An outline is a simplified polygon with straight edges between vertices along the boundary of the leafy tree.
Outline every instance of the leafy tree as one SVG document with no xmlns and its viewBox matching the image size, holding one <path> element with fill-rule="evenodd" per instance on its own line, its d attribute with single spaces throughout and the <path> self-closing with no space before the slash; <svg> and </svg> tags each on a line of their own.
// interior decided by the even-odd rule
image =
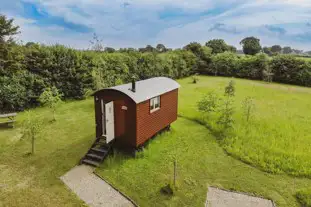
<svg viewBox="0 0 311 207">
<path fill-rule="evenodd" d="M 35 152 L 35 141 L 40 135 L 40 133 L 42 130 L 43 125 L 42 122 L 38 116 L 34 114 L 34 112 L 27 111 L 26 114 L 26 119 L 23 123 L 23 138 L 27 138 L 31 139 L 31 154 L 33 155 Z"/>
<path fill-rule="evenodd" d="M 61 99 L 62 95 L 61 95 L 56 87 L 51 87 L 53 88 L 48 88 L 40 95 L 39 99 L 40 103 L 44 106 L 47 106 L 52 110 L 53 114 L 53 121 L 55 121 L 56 120 L 55 115 L 56 108 L 57 106 L 61 101 Z"/>
<path fill-rule="evenodd" d="M 268 55 L 271 56 L 272 54 L 271 47 L 263 47 L 263 52 Z"/>
<path fill-rule="evenodd" d="M 164 52 L 168 51 L 167 50 L 166 47 L 162 44 L 158 44 L 156 47 L 157 51 L 161 53 Z"/>
<path fill-rule="evenodd" d="M 110 47 L 105 47 L 104 51 L 110 53 L 114 53 L 116 50 L 114 48 Z"/>
<path fill-rule="evenodd" d="M 303 50 L 293 49 L 292 50 L 293 52 L 297 54 L 302 54 L 303 52 Z"/>
<path fill-rule="evenodd" d="M 23 54 L 22 47 L 19 46 L 15 44 L 13 36 L 19 33 L 19 27 L 14 25 L 13 23 L 14 19 L 7 19 L 6 16 L 0 14 L 0 76 L 7 75 L 11 76 L 18 71 L 23 68 Z"/>
<path fill-rule="evenodd" d="M 208 41 L 206 44 L 206 46 L 212 48 L 212 52 L 213 54 L 222 53 L 230 50 L 230 49 L 232 50 L 233 48 L 229 48 L 229 47 L 223 39 L 215 39 Z M 233 47 L 232 45 L 231 47 Z"/>
<path fill-rule="evenodd" d="M 235 46 L 229 45 L 228 46 L 228 51 L 233 53 L 237 53 L 237 48 Z"/>
<path fill-rule="evenodd" d="M 260 52 L 261 50 L 260 40 L 258 38 L 252 37 L 246 37 L 248 38 L 244 38 L 240 43 L 242 45 L 244 54 L 253 55 L 254 55 Z"/>
<path fill-rule="evenodd" d="M 277 54 L 281 53 L 282 49 L 283 48 L 279 45 L 273 45 L 271 48 L 271 52 Z"/>
<path fill-rule="evenodd" d="M 230 81 L 228 85 L 225 88 L 225 97 L 224 102 L 221 107 L 221 111 L 220 109 L 221 114 L 219 118 L 217 123 L 223 126 L 224 129 L 226 130 L 233 127 L 234 121 L 233 116 L 235 111 L 234 104 L 235 89 L 235 85 L 234 81 Z"/>
<path fill-rule="evenodd" d="M 200 56 L 201 52 L 201 47 L 202 47 L 200 43 L 194 42 L 192 42 L 182 48 L 185 50 L 187 50 L 193 52 L 196 56 Z"/>
<path fill-rule="evenodd" d="M 288 46 L 287 46 L 283 48 L 283 53 L 285 54 L 289 54 L 293 52 L 292 48 Z"/>
</svg>

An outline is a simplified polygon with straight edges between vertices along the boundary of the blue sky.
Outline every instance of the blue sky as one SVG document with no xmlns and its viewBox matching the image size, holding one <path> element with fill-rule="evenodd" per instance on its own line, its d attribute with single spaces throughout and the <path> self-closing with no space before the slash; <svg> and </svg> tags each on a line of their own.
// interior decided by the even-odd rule
<svg viewBox="0 0 311 207">
<path fill-rule="evenodd" d="M 298 49 L 311 50 L 311 0 L 190 0 L 116 0 L 112 1 L 98 0 L 0 0 L 0 13 L 4 14 L 11 18 L 21 27 L 21 33 L 18 38 L 24 42 L 30 41 L 51 44 L 59 43 L 76 48 L 88 48 L 94 32 L 103 40 L 103 45 L 117 48 L 122 47 L 142 47 L 148 44 L 154 45 L 162 43 L 169 47 L 178 48 L 192 41 L 204 43 L 213 38 L 222 38 L 228 43 L 239 47 L 240 40 L 248 36 L 257 36 L 263 45 L 269 46 L 275 44 L 279 44 L 283 46 L 291 46 Z"/>
</svg>

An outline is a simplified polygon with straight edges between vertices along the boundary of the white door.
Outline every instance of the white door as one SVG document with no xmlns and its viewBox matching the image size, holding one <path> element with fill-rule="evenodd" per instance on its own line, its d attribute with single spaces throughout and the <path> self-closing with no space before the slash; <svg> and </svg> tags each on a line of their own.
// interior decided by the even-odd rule
<svg viewBox="0 0 311 207">
<path fill-rule="evenodd" d="M 106 125 L 105 110 L 105 104 L 104 100 L 101 99 L 101 108 L 102 120 L 101 118 L 102 122 L 102 136 L 106 136 Z"/>
<path fill-rule="evenodd" d="M 113 101 L 109 102 L 110 103 L 105 104 L 105 118 L 106 124 L 105 122 L 106 128 L 106 143 L 108 143 L 114 139 L 115 138 L 114 127 L 114 112 Z"/>
</svg>

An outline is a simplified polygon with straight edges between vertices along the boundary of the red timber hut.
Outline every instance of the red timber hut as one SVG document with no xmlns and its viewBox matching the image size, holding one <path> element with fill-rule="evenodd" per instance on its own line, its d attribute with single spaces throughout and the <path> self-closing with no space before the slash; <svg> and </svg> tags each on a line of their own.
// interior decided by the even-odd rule
<svg viewBox="0 0 311 207">
<path fill-rule="evenodd" d="M 106 146 L 112 146 L 128 151 L 132 151 L 141 147 L 147 141 L 163 129 L 169 128 L 170 124 L 177 119 L 178 99 L 178 90 L 180 86 L 177 82 L 169 78 L 163 77 L 157 77 L 148 79 L 103 89 L 94 93 L 96 128 L 96 141 L 88 153 L 89 154 L 98 155 L 102 149 L 102 155 L 108 150 Z M 96 143 L 105 143 L 106 148 L 96 147 Z"/>
</svg>

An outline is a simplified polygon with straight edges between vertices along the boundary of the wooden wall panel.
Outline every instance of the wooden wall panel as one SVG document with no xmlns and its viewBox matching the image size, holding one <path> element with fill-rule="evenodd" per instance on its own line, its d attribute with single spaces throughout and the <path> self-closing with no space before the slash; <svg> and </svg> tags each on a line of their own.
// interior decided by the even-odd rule
<svg viewBox="0 0 311 207">
<path fill-rule="evenodd" d="M 161 95 L 160 109 L 150 114 L 150 100 L 145 101 L 137 105 L 136 118 L 137 127 L 136 132 L 137 139 L 136 142 L 136 147 L 137 147 L 143 144 L 155 134 L 169 125 L 177 119 L 178 99 L 178 89 L 177 89 Z"/>
</svg>

